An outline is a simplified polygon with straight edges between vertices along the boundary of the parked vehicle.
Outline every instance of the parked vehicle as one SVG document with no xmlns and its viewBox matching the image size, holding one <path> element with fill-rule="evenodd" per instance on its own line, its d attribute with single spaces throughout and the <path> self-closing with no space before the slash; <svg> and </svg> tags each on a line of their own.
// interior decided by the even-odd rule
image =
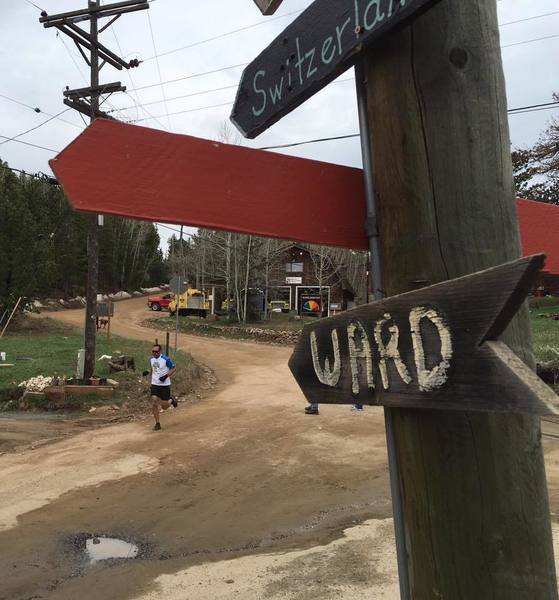
<svg viewBox="0 0 559 600">
<path fill-rule="evenodd" d="M 160 311 L 163 309 L 168 309 L 170 304 L 174 299 L 174 294 L 168 293 L 160 296 L 149 297 L 147 303 L 148 308 L 154 311 Z"/>
<path fill-rule="evenodd" d="M 206 318 L 209 308 L 209 303 L 202 291 L 194 288 L 189 288 L 185 293 L 178 296 L 178 312 L 179 316 L 197 315 L 202 318 Z M 172 316 L 176 315 L 177 303 L 174 298 L 168 306 Z"/>
<path fill-rule="evenodd" d="M 279 313 L 288 313 L 290 309 L 288 301 L 277 300 L 273 300 L 268 303 L 268 308 L 270 312 Z"/>
</svg>

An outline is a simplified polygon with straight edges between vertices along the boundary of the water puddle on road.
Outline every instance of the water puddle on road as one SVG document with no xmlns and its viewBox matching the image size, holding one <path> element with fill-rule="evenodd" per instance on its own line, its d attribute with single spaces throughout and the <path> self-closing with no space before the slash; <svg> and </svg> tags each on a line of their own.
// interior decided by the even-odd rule
<svg viewBox="0 0 559 600">
<path fill-rule="evenodd" d="M 85 540 L 85 551 L 92 565 L 102 560 L 117 559 L 128 559 L 137 558 L 139 551 L 138 546 L 117 538 L 101 537 L 92 537 Z"/>
</svg>

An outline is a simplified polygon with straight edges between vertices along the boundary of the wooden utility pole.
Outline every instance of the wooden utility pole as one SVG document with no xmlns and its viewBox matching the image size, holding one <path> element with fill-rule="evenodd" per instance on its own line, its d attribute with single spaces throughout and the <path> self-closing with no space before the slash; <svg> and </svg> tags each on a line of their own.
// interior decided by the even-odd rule
<svg viewBox="0 0 559 600">
<path fill-rule="evenodd" d="M 495 0 L 472 0 L 466 3 L 445 0 L 366 55 L 366 80 L 378 206 L 384 290 L 388 296 L 483 269 L 516 258 L 521 254 L 515 208 L 504 80 L 500 51 Z M 448 599 L 541 600 L 558 598 L 539 419 L 531 416 L 396 409 L 393 413 L 407 545 L 411 597 L 417 600 Z M 503 338 L 530 366 L 534 366 L 526 309 L 512 322 Z"/>
<path fill-rule="evenodd" d="M 99 42 L 99 33 L 114 23 L 122 14 L 150 8 L 147 0 L 127 0 L 109 5 L 101 5 L 101 0 L 88 0 L 88 8 L 54 15 L 49 15 L 43 11 L 40 20 L 45 28 L 54 27 L 72 39 L 90 68 L 90 87 L 71 90 L 67 88 L 64 94 L 64 104 L 89 117 L 91 123 L 100 117 L 112 118 L 100 110 L 100 97 L 127 89 L 118 82 L 110 83 L 100 86 L 99 81 L 100 70 L 107 63 L 120 70 L 140 66 L 137 59 L 126 62 Z M 88 269 L 86 291 L 86 304 L 84 334 L 85 359 L 84 364 L 84 380 L 87 381 L 94 374 L 97 324 L 98 260 L 98 214 L 88 215 L 87 251 L 88 257 Z M 85 20 L 90 20 L 89 34 L 75 24 Z M 111 17 L 110 21 L 99 30 L 99 19 Z M 89 50 L 89 58 L 85 52 Z M 95 178 L 95 172 L 90 177 Z"/>
<path fill-rule="evenodd" d="M 97 302 L 98 284 L 98 215 L 94 214 L 88 216 L 87 245 L 88 264 L 84 334 L 84 347 L 85 351 L 84 370 L 84 380 L 87 381 L 94 375 L 95 367 Z M 98 20 L 97 13 L 93 12 L 90 16 L 91 51 L 90 56 L 90 76 L 91 94 L 90 101 L 91 107 L 90 122 L 94 122 L 99 106 L 99 72 L 98 29 Z M 89 8 L 98 8 L 101 0 L 89 0 Z"/>
</svg>

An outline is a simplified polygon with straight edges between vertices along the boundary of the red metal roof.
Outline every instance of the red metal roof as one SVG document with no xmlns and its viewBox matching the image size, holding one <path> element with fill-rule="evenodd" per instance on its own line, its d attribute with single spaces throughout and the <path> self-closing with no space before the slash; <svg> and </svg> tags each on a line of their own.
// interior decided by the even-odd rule
<svg viewBox="0 0 559 600">
<path fill-rule="evenodd" d="M 559 275 L 559 206 L 545 203 L 522 199 L 517 199 L 517 210 L 519 221 L 523 253 L 525 255 L 545 253 L 547 257 L 545 271 L 552 274 Z"/>
</svg>

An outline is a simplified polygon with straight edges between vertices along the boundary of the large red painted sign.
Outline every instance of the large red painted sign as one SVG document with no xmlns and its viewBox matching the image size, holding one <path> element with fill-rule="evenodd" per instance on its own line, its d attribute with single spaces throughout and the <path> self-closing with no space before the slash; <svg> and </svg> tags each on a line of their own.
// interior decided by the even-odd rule
<svg viewBox="0 0 559 600">
<path fill-rule="evenodd" d="M 73 207 L 81 211 L 245 233 L 364 250 L 368 248 L 363 228 L 365 209 L 362 170 L 252 149 L 110 121 L 97 120 L 61 153 L 50 164 Z M 559 207 L 525 200 L 517 200 L 524 254 L 547 253 L 547 270 L 559 274 L 559 248 L 552 224 L 559 223 Z"/>
<path fill-rule="evenodd" d="M 215 229 L 364 250 L 367 246 L 363 225 L 366 220 L 362 170 L 252 149 L 105 120 L 97 120 L 53 160 L 49 163 L 74 208 L 82 211 Z"/>
</svg>

